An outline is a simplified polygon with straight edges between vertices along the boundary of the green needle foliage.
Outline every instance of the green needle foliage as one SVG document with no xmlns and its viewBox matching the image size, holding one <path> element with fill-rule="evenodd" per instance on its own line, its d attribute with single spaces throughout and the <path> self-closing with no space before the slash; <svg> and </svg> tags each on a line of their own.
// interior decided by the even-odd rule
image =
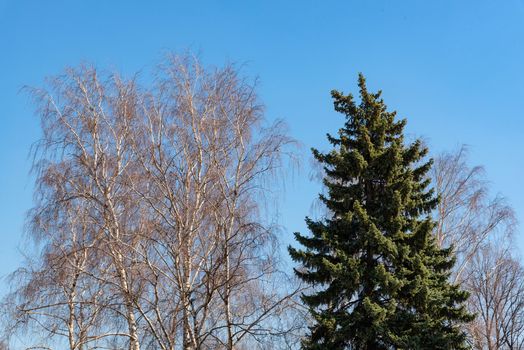
<svg viewBox="0 0 524 350">
<path fill-rule="evenodd" d="M 319 197 L 330 212 L 328 219 L 317 221 L 305 218 L 312 235 L 306 236 L 296 233 L 296 240 L 305 248 L 299 249 L 289 247 L 291 258 L 303 266 L 295 271 L 299 278 L 312 286 L 312 292 L 301 297 L 315 320 L 302 345 L 306 349 L 468 349 L 460 325 L 473 319 L 465 309 L 464 303 L 469 294 L 449 283 L 448 278 L 454 261 L 451 249 L 438 249 L 432 233 L 435 224 L 429 215 L 439 201 L 429 187 L 430 181 L 426 175 L 433 161 L 424 160 L 428 150 L 418 140 L 406 146 L 403 134 L 406 120 L 395 120 L 395 112 L 389 112 L 379 94 L 367 92 L 364 76 L 358 75 L 361 101 L 358 105 L 352 96 L 332 91 L 335 109 L 346 116 L 344 127 L 339 130 L 338 137 L 327 136 L 334 149 L 325 154 L 313 149 L 314 157 L 324 165 L 327 194 Z"/>
</svg>

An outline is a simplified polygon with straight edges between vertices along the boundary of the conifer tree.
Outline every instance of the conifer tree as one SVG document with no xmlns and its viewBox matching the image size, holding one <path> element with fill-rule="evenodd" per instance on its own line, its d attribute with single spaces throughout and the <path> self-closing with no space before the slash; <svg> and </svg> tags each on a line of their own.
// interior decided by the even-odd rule
<svg viewBox="0 0 524 350">
<path fill-rule="evenodd" d="M 468 349 L 460 325 L 472 319 L 463 305 L 468 295 L 457 286 L 449 283 L 448 279 L 453 262 L 452 249 L 437 249 L 432 232 L 435 224 L 429 215 L 438 203 L 432 189 L 428 188 L 430 181 L 426 175 L 432 164 L 432 160 L 425 160 L 427 150 L 419 140 L 406 145 L 403 133 L 406 121 L 395 119 L 396 112 L 388 112 L 379 93 L 368 93 L 364 77 L 359 74 L 360 104 L 356 103 L 353 96 L 332 91 L 335 110 L 345 115 L 346 120 L 337 137 L 328 134 L 328 139 L 335 149 L 325 154 L 313 149 L 314 157 L 324 165 L 326 194 L 319 197 L 329 211 L 327 219 L 316 221 L 305 218 L 311 235 L 295 234 L 296 239 L 304 248 L 288 248 L 292 259 L 301 265 L 295 271 L 298 277 L 314 288 L 301 298 L 312 314 L 314 323 L 302 344 L 303 349 Z"/>
</svg>

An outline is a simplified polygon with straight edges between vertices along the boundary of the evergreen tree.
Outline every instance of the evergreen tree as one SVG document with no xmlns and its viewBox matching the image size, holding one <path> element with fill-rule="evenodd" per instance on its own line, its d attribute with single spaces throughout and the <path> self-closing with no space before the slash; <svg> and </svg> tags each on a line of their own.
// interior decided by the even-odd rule
<svg viewBox="0 0 524 350">
<path fill-rule="evenodd" d="M 440 249 L 436 246 L 432 231 L 435 224 L 430 216 L 438 201 L 429 187 L 430 181 L 426 175 L 432 164 L 431 160 L 425 161 L 427 149 L 418 141 L 405 145 L 403 133 L 406 120 L 395 120 L 395 112 L 388 112 L 380 94 L 367 92 L 364 76 L 358 75 L 361 101 L 358 105 L 352 96 L 332 91 L 335 110 L 346 115 L 346 122 L 336 138 L 328 134 L 328 140 L 335 147 L 329 154 L 313 149 L 314 157 L 324 165 L 327 194 L 319 196 L 331 214 L 324 220 L 316 221 L 306 218 L 311 235 L 305 236 L 295 232 L 296 239 L 304 249 L 288 248 L 292 259 L 302 265 L 296 272 L 300 279 L 313 286 L 312 292 L 302 297 L 315 322 L 303 343 L 303 349 L 466 349 L 465 336 L 460 327 L 461 323 L 472 320 L 464 305 L 468 294 L 447 281 L 454 262 L 451 249 Z"/>
</svg>

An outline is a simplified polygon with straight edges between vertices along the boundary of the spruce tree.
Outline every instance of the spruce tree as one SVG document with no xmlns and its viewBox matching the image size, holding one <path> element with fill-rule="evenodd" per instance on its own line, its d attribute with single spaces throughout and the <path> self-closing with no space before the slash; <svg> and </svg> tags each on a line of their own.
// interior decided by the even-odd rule
<svg viewBox="0 0 524 350">
<path fill-rule="evenodd" d="M 301 297 L 313 317 L 314 323 L 302 344 L 304 349 L 466 349 L 465 336 L 459 325 L 472 319 L 463 306 L 468 294 L 450 283 L 448 278 L 454 262 L 451 249 L 438 249 L 432 233 L 435 224 L 430 215 L 437 203 L 427 175 L 433 161 L 425 159 L 427 148 L 418 140 L 408 144 L 404 140 L 403 130 L 407 121 L 395 119 L 396 112 L 388 112 L 380 93 L 368 93 L 364 77 L 359 74 L 360 103 L 356 103 L 353 96 L 332 91 L 335 110 L 345 115 L 346 119 L 336 138 L 328 134 L 328 139 L 334 148 L 330 153 L 322 153 L 313 148 L 314 157 L 324 165 L 326 195 L 319 195 L 329 212 L 327 219 L 316 221 L 305 218 L 311 235 L 295 234 L 296 239 L 304 248 L 288 248 L 292 259 L 302 266 L 294 270 L 299 278 L 312 286 L 312 291 Z"/>
</svg>

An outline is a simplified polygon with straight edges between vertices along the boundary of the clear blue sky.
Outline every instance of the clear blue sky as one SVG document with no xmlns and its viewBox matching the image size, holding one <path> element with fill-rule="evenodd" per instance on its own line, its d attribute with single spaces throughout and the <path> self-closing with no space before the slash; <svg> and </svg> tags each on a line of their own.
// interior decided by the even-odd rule
<svg viewBox="0 0 524 350">
<path fill-rule="evenodd" d="M 333 112 L 329 92 L 333 87 L 347 92 L 356 90 L 357 72 L 366 74 L 371 89 L 383 89 L 386 103 L 408 119 L 408 133 L 428 139 L 433 152 L 452 149 L 463 143 L 471 146 L 471 163 L 485 165 L 494 190 L 507 196 L 522 222 L 524 218 L 524 187 L 521 180 L 524 175 L 524 118 L 522 106 L 524 99 L 524 0 L 344 1 L 190 1 L 0 0 L 0 276 L 13 270 L 21 260 L 19 252 L 25 212 L 31 207 L 33 181 L 29 175 L 29 147 L 39 138 L 39 123 L 26 96 L 18 90 L 24 85 L 40 86 L 45 76 L 57 74 L 66 66 L 86 61 L 126 73 L 149 69 L 166 51 L 191 49 L 199 52 L 207 64 L 220 65 L 227 61 L 245 63 L 244 74 L 260 77 L 260 94 L 267 107 L 267 118 L 282 118 L 287 121 L 292 135 L 302 143 L 306 156 L 303 169 L 287 187 L 280 209 L 280 221 L 287 235 L 296 230 L 304 230 L 303 217 L 308 214 L 320 185 L 308 180 L 308 150 L 312 145 L 326 150 L 325 132 L 335 132 L 343 119 Z M 524 247 L 524 240 L 519 237 L 519 246 Z"/>
</svg>

